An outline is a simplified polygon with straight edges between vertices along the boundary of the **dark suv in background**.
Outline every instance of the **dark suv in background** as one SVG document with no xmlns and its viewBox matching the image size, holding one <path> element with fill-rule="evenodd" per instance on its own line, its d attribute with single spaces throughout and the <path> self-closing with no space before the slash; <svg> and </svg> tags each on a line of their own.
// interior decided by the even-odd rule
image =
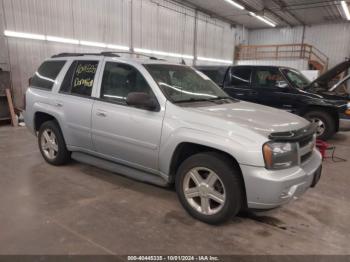
<svg viewBox="0 0 350 262">
<path fill-rule="evenodd" d="M 318 128 L 317 135 L 319 139 L 326 140 L 332 137 L 336 132 L 350 130 L 350 100 L 349 93 L 344 91 L 340 93 L 333 90 L 331 84 L 335 77 L 350 67 L 350 62 L 346 61 L 331 69 L 311 83 L 302 73 L 295 69 L 286 67 L 268 66 L 200 66 L 196 68 L 203 72 L 226 91 L 232 97 L 273 107 L 288 111 L 301 116 L 316 124 Z"/>
</svg>

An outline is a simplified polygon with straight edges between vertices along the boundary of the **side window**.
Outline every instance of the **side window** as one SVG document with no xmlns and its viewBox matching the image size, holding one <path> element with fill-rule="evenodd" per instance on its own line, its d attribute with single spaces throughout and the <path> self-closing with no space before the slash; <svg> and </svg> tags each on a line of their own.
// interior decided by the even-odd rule
<svg viewBox="0 0 350 262">
<path fill-rule="evenodd" d="M 73 94 L 81 96 L 91 96 L 94 79 L 95 75 L 98 65 L 98 61 L 92 61 L 83 60 L 79 61 L 74 61 L 69 68 L 61 85 L 60 92 L 63 93 Z"/>
<path fill-rule="evenodd" d="M 125 103 L 127 97 L 129 93 L 136 92 L 141 92 L 146 93 L 153 96 L 153 92 L 144 78 L 140 72 L 133 67 L 125 64 L 121 64 L 113 62 L 106 62 L 103 75 L 100 98 L 104 100 L 114 102 L 121 103 Z"/>
<path fill-rule="evenodd" d="M 231 83 L 228 85 L 233 86 L 241 86 L 250 87 L 251 77 L 252 70 L 249 68 L 232 68 L 231 71 Z"/>
<path fill-rule="evenodd" d="M 60 92 L 65 93 L 70 93 L 72 85 L 73 75 L 75 71 L 77 63 L 77 61 L 74 61 L 71 65 L 66 74 L 64 78 L 60 88 Z"/>
<path fill-rule="evenodd" d="M 73 77 L 71 90 L 71 94 L 74 94 L 82 96 L 91 96 L 94 79 L 96 72 L 98 64 L 98 61 L 78 61 L 75 68 Z"/>
<path fill-rule="evenodd" d="M 272 69 L 258 69 L 256 70 L 255 79 L 255 87 L 260 88 L 276 88 L 285 84 L 286 83 L 282 75 L 278 69 L 270 68 Z"/>
<path fill-rule="evenodd" d="M 66 61 L 47 61 L 42 64 L 41 65 L 35 73 L 31 80 L 31 86 L 49 90 L 51 90 L 55 82 L 57 77 L 64 65 Z"/>
</svg>

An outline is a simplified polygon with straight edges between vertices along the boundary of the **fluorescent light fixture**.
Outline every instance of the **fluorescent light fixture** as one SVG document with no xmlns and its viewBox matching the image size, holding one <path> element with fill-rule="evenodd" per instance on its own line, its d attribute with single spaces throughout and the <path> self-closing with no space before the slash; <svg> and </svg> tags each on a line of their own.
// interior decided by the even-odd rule
<svg viewBox="0 0 350 262">
<path fill-rule="evenodd" d="M 109 44 L 108 43 L 106 47 L 110 49 L 114 49 L 121 50 L 129 51 L 131 49 L 127 46 L 124 46 Z"/>
<path fill-rule="evenodd" d="M 93 42 L 81 40 L 80 41 L 76 39 L 65 38 L 54 36 L 35 34 L 25 33 L 6 30 L 4 32 L 4 36 L 13 37 L 30 39 L 41 40 L 46 40 L 50 42 L 55 42 L 78 45 L 79 44 L 85 46 L 98 47 L 103 48 L 116 49 L 128 51 L 131 49 L 127 46 L 117 45 L 112 44 L 108 44 L 97 42 Z"/>
<path fill-rule="evenodd" d="M 258 15 L 253 12 L 249 12 L 250 15 L 258 19 L 271 26 L 272 27 L 276 27 L 276 24 L 270 21 L 270 19 L 263 17 Z"/>
<path fill-rule="evenodd" d="M 217 59 L 211 58 L 201 57 L 197 57 L 198 60 L 203 61 L 213 62 L 217 63 L 232 64 L 233 62 L 234 61 L 228 60 Z"/>
<path fill-rule="evenodd" d="M 347 19 L 348 20 L 350 20 L 350 14 L 348 6 L 346 1 L 341 1 L 341 4 Z"/>
<path fill-rule="evenodd" d="M 232 0 L 224 0 L 227 2 L 231 4 L 237 8 L 243 10 L 245 9 L 243 6 Z"/>
<path fill-rule="evenodd" d="M 154 50 L 138 48 L 134 48 L 134 51 L 137 52 L 146 54 L 150 54 L 162 56 L 165 56 L 179 58 L 190 59 L 194 59 L 194 56 L 190 55 L 183 55 L 183 54 L 167 52 Z"/>
<path fill-rule="evenodd" d="M 98 47 L 105 48 L 108 46 L 105 43 L 97 42 L 83 41 L 78 42 L 81 43 L 79 44 L 85 46 Z"/>
<path fill-rule="evenodd" d="M 46 40 L 48 41 L 55 42 L 63 43 L 74 44 L 79 44 L 79 40 L 64 38 L 52 36 L 46 36 Z"/>
<path fill-rule="evenodd" d="M 12 37 L 22 38 L 38 40 L 45 40 L 45 35 L 43 35 L 27 33 L 18 32 L 5 30 L 4 32 L 5 36 Z"/>
</svg>

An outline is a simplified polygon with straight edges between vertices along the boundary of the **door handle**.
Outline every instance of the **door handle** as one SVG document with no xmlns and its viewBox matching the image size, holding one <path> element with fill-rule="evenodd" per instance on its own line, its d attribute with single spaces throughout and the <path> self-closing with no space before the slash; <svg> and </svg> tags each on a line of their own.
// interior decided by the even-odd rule
<svg viewBox="0 0 350 262">
<path fill-rule="evenodd" d="M 106 117 L 107 115 L 105 111 L 98 110 L 96 114 L 97 116 L 102 117 Z"/>
<path fill-rule="evenodd" d="M 56 102 L 55 101 L 54 106 L 59 107 L 63 107 L 63 103 L 60 102 Z"/>
<path fill-rule="evenodd" d="M 97 114 L 95 115 L 102 117 L 106 117 L 106 114 L 102 112 L 97 112 Z"/>
</svg>

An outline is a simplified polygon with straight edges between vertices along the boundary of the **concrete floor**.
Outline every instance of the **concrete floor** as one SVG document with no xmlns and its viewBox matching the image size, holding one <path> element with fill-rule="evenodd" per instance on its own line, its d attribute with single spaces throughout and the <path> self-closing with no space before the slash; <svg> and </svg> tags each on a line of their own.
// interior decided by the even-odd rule
<svg viewBox="0 0 350 262">
<path fill-rule="evenodd" d="M 262 213 L 240 215 L 227 224 L 219 226 L 209 226 L 190 217 L 179 204 L 174 190 L 161 188 L 141 183 L 86 165 L 73 162 L 65 167 L 54 167 L 45 163 L 38 150 L 36 139 L 24 128 L 0 127 L 0 254 L 166 254 L 350 254 L 350 162 L 334 163 L 330 160 L 325 160 L 323 177 L 315 189 L 310 189 L 302 198 L 276 210 Z M 333 141 L 337 145 L 336 155 L 345 158 L 350 157 L 350 133 L 339 133 Z"/>
</svg>

